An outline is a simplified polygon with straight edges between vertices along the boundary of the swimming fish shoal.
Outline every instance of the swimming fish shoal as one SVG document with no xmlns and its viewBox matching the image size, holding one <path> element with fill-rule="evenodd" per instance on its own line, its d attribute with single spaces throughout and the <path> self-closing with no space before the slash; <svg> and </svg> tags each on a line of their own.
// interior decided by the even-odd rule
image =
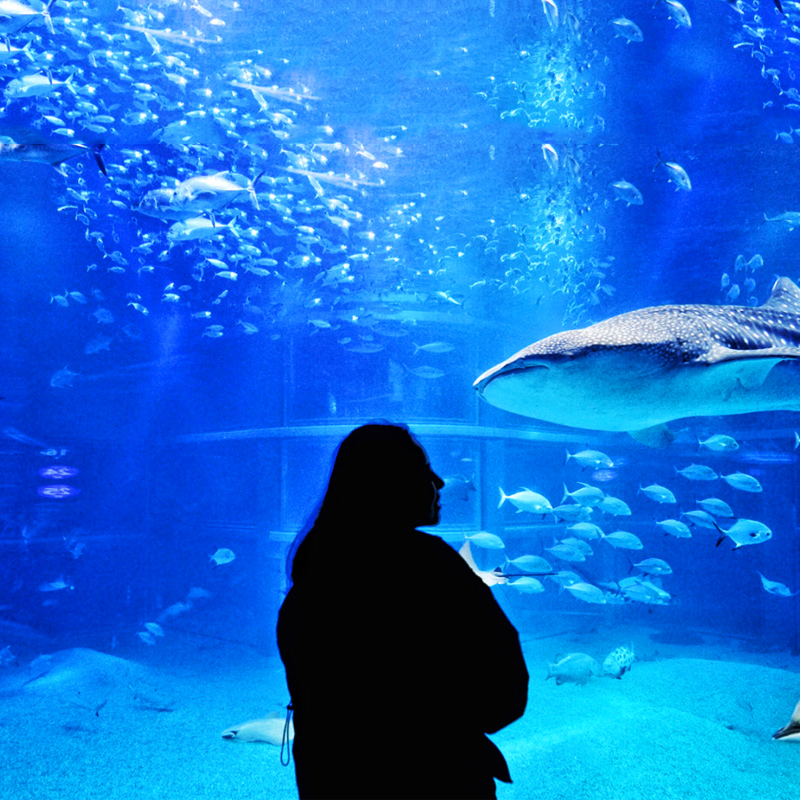
<svg viewBox="0 0 800 800">
<path fill-rule="evenodd" d="M 800 289 L 784 276 L 775 282 L 769 299 L 760 307 L 721 305 L 668 305 L 634 310 L 581 329 L 559 332 L 532 344 L 480 375 L 473 384 L 483 399 L 500 408 L 520 415 L 573 427 L 628 432 L 647 444 L 662 445 L 672 439 L 663 424 L 684 417 L 725 415 L 774 410 L 800 410 L 800 328 Z"/>
</svg>

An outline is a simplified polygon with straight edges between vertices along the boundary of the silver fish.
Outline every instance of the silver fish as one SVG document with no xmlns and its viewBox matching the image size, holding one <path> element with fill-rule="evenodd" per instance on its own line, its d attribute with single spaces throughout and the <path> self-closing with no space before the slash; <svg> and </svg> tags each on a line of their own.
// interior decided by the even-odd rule
<svg viewBox="0 0 800 800">
<path fill-rule="evenodd" d="M 87 145 L 77 142 L 62 143 L 58 142 L 19 143 L 8 140 L 0 144 L 0 161 L 16 161 L 42 163 L 48 164 L 57 168 L 65 161 L 88 153 L 92 154 L 98 167 L 104 175 L 108 176 L 101 154 L 104 144 L 98 144 L 91 147 Z"/>
<path fill-rule="evenodd" d="M 776 280 L 769 299 L 761 307 L 696 305 L 676 305 L 644 308 L 620 315 L 582 329 L 559 332 L 533 344 L 480 375 L 473 385 L 486 402 L 513 413 L 574 427 L 633 432 L 635 437 L 652 443 L 664 441 L 663 423 L 686 417 L 736 414 L 772 410 L 800 410 L 800 368 L 792 362 L 800 358 L 800 290 L 788 277 Z"/>
</svg>

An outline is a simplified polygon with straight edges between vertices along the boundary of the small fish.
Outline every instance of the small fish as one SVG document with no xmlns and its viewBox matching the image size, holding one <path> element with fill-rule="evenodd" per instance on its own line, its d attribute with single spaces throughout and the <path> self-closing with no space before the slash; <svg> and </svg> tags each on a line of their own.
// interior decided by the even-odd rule
<svg viewBox="0 0 800 800">
<path fill-rule="evenodd" d="M 286 717 L 278 712 L 274 712 L 260 719 L 250 720 L 225 730 L 222 734 L 222 738 L 233 741 L 252 742 L 263 742 L 278 746 L 282 745 L 284 732 L 286 725 Z M 290 742 L 294 737 L 294 727 L 292 722 L 289 722 L 288 739 Z"/>
<path fill-rule="evenodd" d="M 585 556 L 589 556 L 593 555 L 593 550 L 586 540 L 575 537 L 569 537 L 562 539 L 560 543 L 571 547 Z"/>
<path fill-rule="evenodd" d="M 743 546 L 762 543 L 768 540 L 772 537 L 772 532 L 767 526 L 760 522 L 754 520 L 744 519 L 738 519 L 733 525 L 726 530 L 717 525 L 716 527 L 722 535 L 717 542 L 718 547 L 727 535 L 735 543 L 734 550 L 738 549 Z"/>
<path fill-rule="evenodd" d="M 656 522 L 657 527 L 661 528 L 666 533 L 677 538 L 691 538 L 691 532 L 688 526 L 684 523 L 678 520 L 672 519 L 668 519 Z"/>
<path fill-rule="evenodd" d="M 796 595 L 800 592 L 792 592 L 785 584 L 767 579 L 762 573 L 758 572 L 764 589 L 769 593 L 785 597 L 791 597 Z"/>
<path fill-rule="evenodd" d="M 445 372 L 437 368 L 429 366 L 421 366 L 408 370 L 410 373 L 418 377 L 428 380 L 433 380 L 438 379 L 444 376 Z M 352 351 L 355 351 L 355 348 L 347 348 Z M 380 346 L 382 350 L 384 346 Z"/>
<path fill-rule="evenodd" d="M 705 499 L 696 501 L 699 506 L 705 511 L 716 516 L 731 518 L 736 517 L 729 505 L 725 502 L 717 498 L 707 498 Z"/>
<path fill-rule="evenodd" d="M 604 535 L 603 530 L 596 524 L 588 522 L 578 522 L 567 527 L 567 530 L 585 540 L 592 540 L 600 538 Z"/>
<path fill-rule="evenodd" d="M 74 590 L 74 584 L 69 579 L 65 579 L 63 576 L 59 576 L 58 578 L 52 581 L 40 584 L 38 590 L 42 592 L 52 592 L 64 590 Z"/>
<path fill-rule="evenodd" d="M 704 447 L 715 452 L 731 452 L 737 450 L 739 446 L 738 442 L 732 437 L 725 435 L 718 434 L 709 437 L 702 442 L 698 437 L 698 447 Z"/>
<path fill-rule="evenodd" d="M 601 538 L 616 548 L 625 549 L 639 550 L 643 549 L 643 545 L 640 539 L 630 532 L 620 530 L 605 535 Z"/>
<path fill-rule="evenodd" d="M 50 381 L 50 386 L 56 388 L 61 388 L 72 387 L 74 380 L 79 374 L 70 370 L 66 366 L 59 370 L 52 375 Z"/>
<path fill-rule="evenodd" d="M 635 660 L 634 647 L 632 642 L 630 647 L 623 645 L 616 648 L 607 656 L 602 665 L 601 675 L 607 677 L 621 679 L 622 675 L 629 671 Z"/>
<path fill-rule="evenodd" d="M 667 562 L 657 558 L 649 558 L 637 563 L 632 563 L 633 567 L 648 575 L 665 575 L 672 574 L 673 570 Z"/>
<path fill-rule="evenodd" d="M 609 469 L 614 466 L 613 462 L 609 456 L 599 451 L 593 450 L 585 450 L 572 454 L 566 449 L 566 455 L 565 464 L 571 460 L 575 460 L 581 467 L 588 468 L 590 467 L 595 469 L 604 468 Z"/>
<path fill-rule="evenodd" d="M 595 659 L 584 653 L 556 654 L 554 663 L 548 663 L 548 672 L 546 680 L 554 676 L 557 686 L 567 682 L 571 682 L 581 685 L 586 685 L 591 678 L 600 674 L 600 668 Z"/>
<path fill-rule="evenodd" d="M 614 516 L 630 516 L 632 512 L 628 504 L 618 498 L 608 495 L 595 507 L 604 513 Z"/>
<path fill-rule="evenodd" d="M 633 42 L 639 42 L 643 41 L 643 34 L 639 26 L 630 20 L 624 17 L 616 18 L 609 23 L 614 26 L 615 34 L 618 36 L 626 39 L 628 43 Z"/>
<path fill-rule="evenodd" d="M 788 723 L 774 734 L 772 738 L 776 740 L 784 740 L 795 741 L 800 740 L 800 702 L 798 702 Z"/>
<path fill-rule="evenodd" d="M 421 351 L 429 353 L 441 354 L 453 351 L 455 349 L 455 345 L 447 342 L 440 341 L 436 341 L 421 345 L 414 344 L 414 355 Z"/>
<path fill-rule="evenodd" d="M 690 15 L 684 6 L 676 0 L 664 0 L 668 8 L 668 11 L 673 20 L 676 22 L 678 27 L 683 27 L 690 29 L 692 26 Z"/>
<path fill-rule="evenodd" d="M 624 201 L 628 206 L 633 205 L 643 205 L 643 197 L 640 191 L 636 186 L 629 182 L 624 180 L 618 180 L 611 184 L 617 199 Z"/>
<path fill-rule="evenodd" d="M 144 627 L 154 636 L 159 637 L 163 637 L 165 636 L 162 626 L 155 622 L 149 622 L 144 624 Z"/>
<path fill-rule="evenodd" d="M 138 631 L 137 634 L 141 641 L 149 646 L 154 646 L 156 643 L 156 639 L 152 633 L 148 631 Z"/>
<path fill-rule="evenodd" d="M 558 153 L 551 144 L 546 143 L 542 145 L 542 152 L 545 162 L 552 173 L 558 172 L 559 162 Z"/>
<path fill-rule="evenodd" d="M 698 481 L 709 481 L 716 480 L 720 477 L 713 469 L 705 465 L 693 464 L 680 470 L 674 467 L 676 473 L 681 475 L 689 480 Z"/>
<path fill-rule="evenodd" d="M 651 499 L 660 504 L 666 503 L 673 504 L 677 502 L 673 493 L 668 489 L 655 483 L 646 487 L 639 486 L 639 491 L 643 493 Z"/>
<path fill-rule="evenodd" d="M 543 10 L 548 23 L 551 29 L 557 29 L 559 25 L 559 15 L 558 8 L 554 1 L 555 0 L 542 0 Z"/>
<path fill-rule="evenodd" d="M 626 578 L 619 581 L 620 590 L 626 598 L 635 602 L 639 602 L 648 604 L 663 605 L 669 604 L 672 596 L 656 583 L 660 579 L 647 580 L 639 576 Z"/>
<path fill-rule="evenodd" d="M 718 529 L 714 518 L 706 510 L 692 510 L 687 512 L 682 512 L 681 516 L 689 518 L 692 524 L 713 530 Z"/>
<path fill-rule="evenodd" d="M 479 531 L 471 535 L 464 534 L 465 540 L 480 547 L 488 549 L 504 549 L 505 545 L 502 539 L 495 534 L 483 531 Z"/>
<path fill-rule="evenodd" d="M 114 316 L 107 308 L 100 307 L 90 314 L 97 320 L 98 324 L 109 324 L 114 322 Z"/>
<path fill-rule="evenodd" d="M 721 478 L 731 486 L 742 491 L 757 493 L 762 491 L 762 487 L 759 481 L 754 477 L 744 473 L 739 472 L 726 475 Z"/>
<path fill-rule="evenodd" d="M 573 499 L 579 504 L 583 506 L 592 507 L 599 505 L 605 496 L 605 493 L 599 488 L 584 483 L 580 483 L 581 488 L 571 492 L 568 491 L 566 484 L 564 484 L 564 495 L 562 499 L 562 504 L 569 498 Z"/>
<path fill-rule="evenodd" d="M 518 509 L 518 513 L 525 511 L 542 514 L 553 510 L 549 500 L 542 495 L 525 488 L 518 492 L 511 495 L 506 495 L 500 486 L 500 501 L 497 508 L 502 507 L 506 500 L 507 500 Z"/>
<path fill-rule="evenodd" d="M 110 346 L 112 341 L 111 337 L 102 335 L 98 335 L 85 344 L 84 349 L 84 354 L 94 354 L 98 353 L 102 350 L 110 350 Z"/>
<path fill-rule="evenodd" d="M 517 569 L 528 573 L 545 574 L 549 574 L 553 572 L 552 567 L 548 561 L 541 556 L 529 555 L 524 555 L 513 559 L 507 559 L 505 565 L 505 572 L 510 564 L 513 569 Z"/>
<path fill-rule="evenodd" d="M 680 165 L 675 162 L 663 162 L 659 152 L 658 156 L 659 160 L 654 169 L 654 170 L 659 166 L 664 166 L 669 176 L 669 180 L 675 184 L 677 189 L 682 189 L 686 191 L 691 191 L 692 187 L 691 181 L 687 173 Z"/>
<path fill-rule="evenodd" d="M 593 511 L 593 507 L 583 506 L 579 504 L 571 503 L 554 507 L 551 511 L 557 518 L 563 521 L 573 523 L 589 520 Z"/>
<path fill-rule="evenodd" d="M 220 566 L 232 562 L 235 558 L 235 554 L 230 549 L 224 548 L 219 548 L 209 557 L 215 566 Z"/>
<path fill-rule="evenodd" d="M 563 587 L 572 594 L 576 598 L 585 602 L 596 604 L 603 604 L 607 601 L 604 592 L 597 586 L 581 581 Z"/>
<path fill-rule="evenodd" d="M 538 579 L 527 576 L 523 576 L 508 582 L 508 585 L 523 593 L 539 593 L 544 592 L 544 586 Z"/>
<path fill-rule="evenodd" d="M 229 231 L 237 233 L 233 221 L 225 224 L 219 223 L 205 217 L 194 217 L 176 222 L 168 229 L 166 236 L 171 244 L 208 238 Z"/>
<path fill-rule="evenodd" d="M 557 543 L 550 547 L 546 547 L 545 549 L 556 557 L 562 560 L 572 562 L 583 562 L 586 560 L 586 556 L 580 551 L 571 545 L 561 543 Z"/>
</svg>

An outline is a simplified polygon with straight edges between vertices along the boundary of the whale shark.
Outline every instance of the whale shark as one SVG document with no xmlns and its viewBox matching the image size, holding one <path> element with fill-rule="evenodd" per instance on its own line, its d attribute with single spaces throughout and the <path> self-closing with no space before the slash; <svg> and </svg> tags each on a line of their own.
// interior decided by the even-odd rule
<svg viewBox="0 0 800 800">
<path fill-rule="evenodd" d="M 482 398 L 492 405 L 523 416 L 576 428 L 606 431 L 627 431 L 643 443 L 661 447 L 672 439 L 664 423 L 688 417 L 727 415 L 776 410 L 800 410 L 800 289 L 787 277 L 777 279 L 766 302 L 761 307 L 693 304 L 647 307 L 618 315 L 587 327 L 559 332 L 535 342 L 480 375 L 473 384 Z"/>
</svg>

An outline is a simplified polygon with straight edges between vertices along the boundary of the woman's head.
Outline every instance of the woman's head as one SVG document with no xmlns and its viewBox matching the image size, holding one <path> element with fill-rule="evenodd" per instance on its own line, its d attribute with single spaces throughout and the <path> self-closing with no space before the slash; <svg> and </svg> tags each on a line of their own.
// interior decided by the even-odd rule
<svg viewBox="0 0 800 800">
<path fill-rule="evenodd" d="M 351 432 L 342 442 L 338 448 L 325 497 L 318 518 L 363 527 L 373 524 L 407 526 L 436 525 L 439 520 L 439 492 L 444 482 L 431 468 L 427 455 L 422 447 L 405 426 L 383 423 L 364 425 Z"/>
<path fill-rule="evenodd" d="M 337 451 L 325 495 L 310 530 L 296 539 L 288 553 L 287 567 L 294 582 L 302 575 L 328 569 L 343 545 L 346 549 L 354 533 L 375 533 L 375 545 L 388 540 L 385 535 L 390 531 L 439 524 L 439 491 L 444 485 L 442 480 L 431 468 L 425 451 L 405 426 L 385 423 L 363 425 L 351 432 L 341 443 Z"/>
</svg>

